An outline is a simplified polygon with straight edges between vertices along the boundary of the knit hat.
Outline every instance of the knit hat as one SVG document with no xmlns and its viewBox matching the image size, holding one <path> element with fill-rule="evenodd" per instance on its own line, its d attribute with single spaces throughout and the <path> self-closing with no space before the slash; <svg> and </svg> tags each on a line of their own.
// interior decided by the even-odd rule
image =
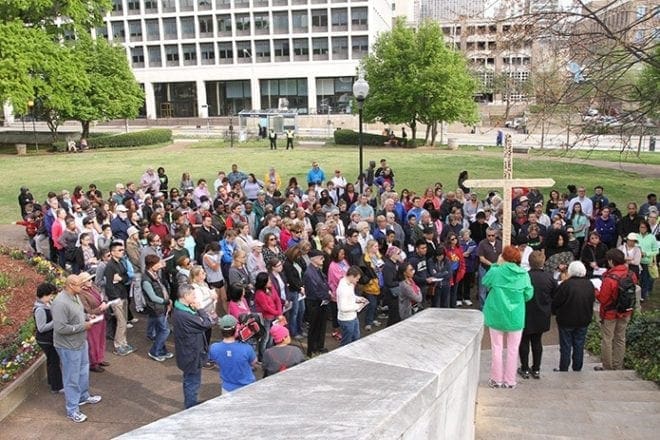
<svg viewBox="0 0 660 440">
<path fill-rule="evenodd" d="M 278 344 L 285 340 L 289 335 L 289 332 L 287 328 L 283 326 L 279 325 L 273 325 L 270 330 L 270 334 L 272 337 L 275 344 Z"/>
</svg>

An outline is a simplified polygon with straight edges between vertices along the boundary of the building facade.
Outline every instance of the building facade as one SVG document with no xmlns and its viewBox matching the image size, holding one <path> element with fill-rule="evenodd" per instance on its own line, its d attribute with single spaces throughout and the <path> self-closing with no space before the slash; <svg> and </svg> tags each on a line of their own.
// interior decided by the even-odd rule
<svg viewBox="0 0 660 440">
<path fill-rule="evenodd" d="M 478 17 L 483 17 L 486 7 L 486 0 L 420 0 L 420 13 L 419 15 L 421 20 L 428 19 L 439 21 L 444 20 L 453 20 L 462 17 L 467 17 L 471 18 Z"/>
<path fill-rule="evenodd" d="M 350 112 L 352 85 L 358 65 L 380 33 L 392 29 L 392 4 L 383 0 L 113 0 L 113 6 L 102 26 L 95 30 L 96 38 L 104 38 L 124 46 L 136 78 L 145 90 L 145 117 L 150 118 L 173 117 L 207 117 L 233 115 L 243 110 L 260 109 L 278 109 L 303 114 Z"/>
</svg>

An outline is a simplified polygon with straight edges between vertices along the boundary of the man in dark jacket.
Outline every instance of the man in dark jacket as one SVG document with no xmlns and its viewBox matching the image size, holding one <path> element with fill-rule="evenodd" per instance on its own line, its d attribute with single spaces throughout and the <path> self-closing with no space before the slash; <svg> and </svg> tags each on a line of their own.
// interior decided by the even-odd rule
<svg viewBox="0 0 660 440">
<path fill-rule="evenodd" d="M 640 221 L 644 218 L 639 215 L 637 208 L 637 204 L 634 202 L 629 202 L 627 205 L 627 215 L 620 220 L 617 225 L 617 230 L 619 237 L 621 237 L 623 243 L 625 243 L 626 238 L 630 232 L 639 233 L 639 229 Z"/>
<path fill-rule="evenodd" d="M 326 277 L 322 272 L 321 268 L 323 267 L 324 255 L 320 250 L 312 249 L 309 254 L 311 263 L 306 269 L 303 277 L 303 281 L 306 295 L 305 304 L 307 310 L 309 322 L 308 341 L 307 355 L 311 357 L 316 354 L 326 353 L 325 342 L 325 335 L 330 296 L 330 289 L 327 283 Z"/>
<path fill-rule="evenodd" d="M 126 334 L 128 313 L 127 312 L 128 302 L 127 304 L 128 295 L 127 284 L 129 280 L 127 269 L 121 261 L 124 256 L 125 250 L 123 242 L 117 240 L 110 244 L 110 251 L 111 257 L 106 266 L 104 271 L 105 285 L 105 292 L 110 302 L 116 322 L 116 328 L 114 336 L 114 354 L 121 356 L 126 356 L 136 349 L 127 343 Z"/>
<path fill-rule="evenodd" d="M 560 285 L 552 303 L 552 310 L 556 317 L 559 332 L 560 346 L 560 366 L 555 371 L 567 371 L 571 361 L 571 349 L 572 351 L 572 371 L 581 371 L 583 364 L 583 354 L 588 325 L 591 321 L 593 313 L 593 306 L 595 299 L 595 289 L 590 280 L 586 278 L 587 270 L 583 263 L 579 261 L 572 261 L 567 270 L 569 278 Z"/>
<path fill-rule="evenodd" d="M 408 260 L 413 266 L 415 270 L 414 279 L 415 283 L 420 287 L 423 299 L 429 294 L 433 292 L 435 281 L 431 273 L 432 262 L 431 258 L 428 254 L 428 246 L 427 242 L 424 238 L 420 238 L 415 244 L 415 252 L 410 256 Z"/>
<path fill-rule="evenodd" d="M 175 302 L 172 314 L 172 322 L 174 331 L 176 363 L 178 368 L 183 372 L 184 405 L 186 409 L 198 404 L 197 397 L 201 382 L 201 369 L 203 364 L 207 362 L 207 349 L 205 334 L 206 330 L 212 327 L 214 321 L 217 317 L 208 315 L 204 310 L 197 308 L 194 290 L 192 286 L 186 284 L 179 287 L 179 299 Z"/>
<path fill-rule="evenodd" d="M 530 270 L 529 275 L 534 291 L 534 295 L 531 300 L 526 303 L 525 324 L 519 350 L 521 365 L 517 373 L 526 380 L 530 375 L 536 379 L 540 379 L 540 369 L 543 349 L 542 342 L 542 334 L 550 329 L 551 305 L 557 286 L 556 282 L 551 274 L 543 270 L 545 259 L 543 251 L 533 251 L 529 257 Z M 533 362 L 531 372 L 529 368 L 529 358 L 530 344 Z"/>
</svg>

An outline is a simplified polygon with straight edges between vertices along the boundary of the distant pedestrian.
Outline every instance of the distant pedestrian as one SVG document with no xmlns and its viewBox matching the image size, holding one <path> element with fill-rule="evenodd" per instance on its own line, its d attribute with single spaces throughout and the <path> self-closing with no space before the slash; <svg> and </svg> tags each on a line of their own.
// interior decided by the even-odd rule
<svg viewBox="0 0 660 440">
<path fill-rule="evenodd" d="M 286 131 L 286 137 L 287 139 L 286 150 L 290 149 L 288 148 L 290 147 L 293 151 L 294 145 L 293 146 L 294 135 L 294 130 L 290 128 Z"/>
<path fill-rule="evenodd" d="M 503 131 L 500 129 L 497 130 L 496 141 L 496 145 L 497 147 L 501 147 L 503 145 L 504 135 Z"/>
<path fill-rule="evenodd" d="M 277 133 L 271 128 L 268 135 L 270 142 L 270 149 L 272 150 L 276 150 L 277 148 Z"/>
</svg>

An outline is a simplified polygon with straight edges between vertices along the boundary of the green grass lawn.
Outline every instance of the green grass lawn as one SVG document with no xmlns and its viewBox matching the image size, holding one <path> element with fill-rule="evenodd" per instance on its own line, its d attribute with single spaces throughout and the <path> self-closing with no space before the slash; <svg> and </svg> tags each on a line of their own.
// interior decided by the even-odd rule
<svg viewBox="0 0 660 440">
<path fill-rule="evenodd" d="M 164 166 L 172 184 L 177 185 L 183 172 L 190 171 L 194 180 L 205 177 L 211 185 L 218 170 L 230 171 L 231 163 L 237 163 L 242 171 L 253 172 L 261 179 L 270 166 L 275 166 L 284 180 L 294 174 L 303 185 L 312 160 L 317 160 L 330 178 L 335 168 L 340 169 L 347 178 L 354 179 L 358 171 L 358 153 L 356 148 L 348 146 L 298 147 L 293 151 L 285 151 L 283 141 L 277 151 L 269 151 L 266 140 L 261 146 L 242 146 L 230 149 L 228 143 L 209 140 L 193 144 L 181 149 L 147 148 L 88 151 L 82 154 L 55 154 L 19 156 L 5 155 L 0 157 L 0 223 L 8 223 L 19 218 L 17 195 L 20 186 L 28 186 L 38 200 L 43 201 L 48 190 L 60 191 L 65 188 L 71 191 L 77 183 L 85 187 L 93 181 L 105 194 L 118 182 L 138 181 L 147 166 Z M 472 178 L 500 178 L 502 173 L 502 162 L 498 156 L 477 151 L 454 151 L 422 148 L 414 150 L 379 148 L 364 148 L 364 163 L 366 168 L 369 160 L 386 158 L 395 171 L 397 189 L 407 188 L 420 192 L 427 186 L 439 181 L 448 189 L 457 187 L 457 176 L 461 170 L 468 170 Z M 571 183 L 592 188 L 597 184 L 603 185 L 610 199 L 622 204 L 629 200 L 644 201 L 645 194 L 660 187 L 660 179 L 643 178 L 634 174 L 577 164 L 567 164 L 554 161 L 530 160 L 515 160 L 514 165 L 514 177 L 550 177 L 556 180 L 556 187 L 562 191 Z M 543 189 L 546 195 L 550 189 Z"/>
<path fill-rule="evenodd" d="M 635 151 L 626 150 L 623 152 L 614 151 L 586 150 L 571 150 L 567 151 L 554 149 L 550 150 L 547 149 L 543 150 L 535 149 L 530 152 L 536 157 L 560 157 L 580 159 L 601 160 L 615 162 L 649 164 L 660 165 L 660 152 L 643 152 L 638 156 Z"/>
</svg>

